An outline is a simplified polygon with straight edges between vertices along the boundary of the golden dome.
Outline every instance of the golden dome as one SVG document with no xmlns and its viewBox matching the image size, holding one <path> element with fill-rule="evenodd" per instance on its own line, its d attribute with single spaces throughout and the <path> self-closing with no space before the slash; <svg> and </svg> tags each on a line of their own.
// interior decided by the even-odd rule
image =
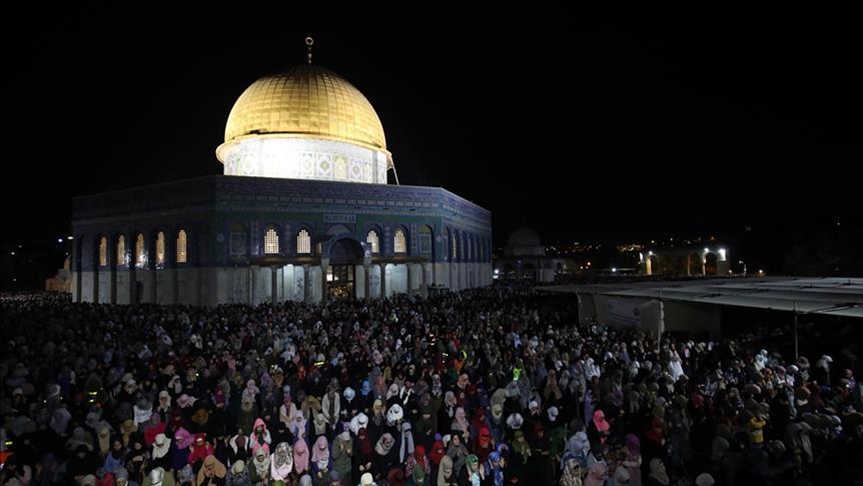
<svg viewBox="0 0 863 486">
<path fill-rule="evenodd" d="M 293 67 L 282 73 L 261 78 L 248 87 L 235 103 L 229 115 L 225 131 L 225 145 L 245 137 L 278 137 L 282 136 L 325 139 L 343 141 L 386 151 L 386 143 L 383 128 L 378 116 L 369 102 L 357 88 L 333 72 L 315 65 L 306 64 Z"/>
</svg>

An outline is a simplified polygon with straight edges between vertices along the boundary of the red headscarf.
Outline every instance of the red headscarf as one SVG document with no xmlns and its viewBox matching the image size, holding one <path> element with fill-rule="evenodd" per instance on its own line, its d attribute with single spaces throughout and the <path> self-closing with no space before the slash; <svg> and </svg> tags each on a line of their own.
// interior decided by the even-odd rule
<svg viewBox="0 0 863 486">
<path fill-rule="evenodd" d="M 362 427 L 358 429 L 357 435 L 359 441 L 360 451 L 363 455 L 370 456 L 373 451 L 373 445 L 366 429 Z"/>
<path fill-rule="evenodd" d="M 210 443 L 206 441 L 206 433 L 197 433 L 190 447 L 190 452 L 188 458 L 188 464 L 193 464 L 198 461 L 203 461 L 208 456 L 214 454 L 214 448 Z"/>
<path fill-rule="evenodd" d="M 429 454 L 429 458 L 434 466 L 438 466 L 444 455 L 446 455 L 446 449 L 442 441 L 435 441 Z"/>
</svg>

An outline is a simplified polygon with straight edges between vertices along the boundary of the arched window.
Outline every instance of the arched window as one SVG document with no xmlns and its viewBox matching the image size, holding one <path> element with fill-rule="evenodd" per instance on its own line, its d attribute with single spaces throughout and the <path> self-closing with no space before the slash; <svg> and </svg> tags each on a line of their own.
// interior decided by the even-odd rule
<svg viewBox="0 0 863 486">
<path fill-rule="evenodd" d="M 156 242 L 156 265 L 164 265 L 166 259 L 165 236 L 165 232 L 159 231 L 157 235 Z"/>
<path fill-rule="evenodd" d="M 230 231 L 230 256 L 243 257 L 247 255 L 248 245 L 248 241 L 246 228 L 243 224 L 236 223 L 231 226 Z"/>
<path fill-rule="evenodd" d="M 397 228 L 394 235 L 394 253 L 399 254 L 403 254 L 407 252 L 407 248 L 406 237 L 405 232 L 403 228 Z"/>
<path fill-rule="evenodd" d="M 301 229 L 297 235 L 297 254 L 311 254 L 311 240 L 309 232 L 305 229 Z"/>
<path fill-rule="evenodd" d="M 458 246 L 457 239 L 458 237 L 455 231 L 450 232 L 451 240 L 451 260 L 456 262 L 458 255 Z"/>
<path fill-rule="evenodd" d="M 124 235 L 119 235 L 117 241 L 117 259 L 116 261 L 117 265 L 126 265 L 126 254 L 125 240 Z"/>
<path fill-rule="evenodd" d="M 187 250 L 187 234 L 185 230 L 181 229 L 178 234 L 177 240 L 176 259 L 176 263 L 187 263 L 188 259 Z"/>
<path fill-rule="evenodd" d="M 143 234 L 139 233 L 137 236 L 135 247 L 135 266 L 138 268 L 145 268 L 147 259 L 145 247 L 145 240 Z"/>
<path fill-rule="evenodd" d="M 100 240 L 99 245 L 99 267 L 103 267 L 107 266 L 107 237 L 103 236 Z"/>
<path fill-rule="evenodd" d="M 265 235 L 264 242 L 264 254 L 279 254 L 279 235 L 274 227 L 270 227 L 267 231 Z"/>
<path fill-rule="evenodd" d="M 376 230 L 373 229 L 368 232 L 367 239 L 367 243 L 370 245 L 372 254 L 379 254 L 380 252 L 379 240 L 379 236 Z"/>
<path fill-rule="evenodd" d="M 432 253 L 433 245 L 433 239 L 432 230 L 428 225 L 423 225 L 419 227 L 418 234 L 419 252 L 422 254 L 428 254 Z"/>
</svg>

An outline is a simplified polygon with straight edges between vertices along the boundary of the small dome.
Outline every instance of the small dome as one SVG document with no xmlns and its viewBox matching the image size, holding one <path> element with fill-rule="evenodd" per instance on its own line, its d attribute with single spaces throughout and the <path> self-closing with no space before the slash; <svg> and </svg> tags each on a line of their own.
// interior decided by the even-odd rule
<svg viewBox="0 0 863 486">
<path fill-rule="evenodd" d="M 542 244 L 538 235 L 534 230 L 526 226 L 522 226 L 516 230 L 509 236 L 505 250 L 505 256 L 545 256 L 545 248 Z"/>
</svg>

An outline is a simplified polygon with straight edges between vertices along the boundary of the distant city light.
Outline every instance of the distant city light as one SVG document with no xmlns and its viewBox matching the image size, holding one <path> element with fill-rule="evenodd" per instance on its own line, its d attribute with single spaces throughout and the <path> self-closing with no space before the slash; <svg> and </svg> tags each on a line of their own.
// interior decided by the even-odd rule
<svg viewBox="0 0 863 486">
<path fill-rule="evenodd" d="M 498 275 L 499 273 L 499 269 L 495 269 L 494 272 L 495 275 Z"/>
<path fill-rule="evenodd" d="M 612 273 L 616 273 L 617 272 L 617 268 L 615 267 L 614 267 L 611 269 Z"/>
<path fill-rule="evenodd" d="M 11 256 L 15 256 L 15 251 L 12 251 L 11 254 Z"/>
<path fill-rule="evenodd" d="M 64 240 L 62 238 L 58 238 L 58 243 L 62 243 Z"/>
<path fill-rule="evenodd" d="M 705 253 L 709 252 L 709 248 L 705 247 L 704 250 Z"/>
<path fill-rule="evenodd" d="M 72 240 L 75 238 L 71 235 L 70 234 L 67 238 L 67 240 Z"/>
</svg>

